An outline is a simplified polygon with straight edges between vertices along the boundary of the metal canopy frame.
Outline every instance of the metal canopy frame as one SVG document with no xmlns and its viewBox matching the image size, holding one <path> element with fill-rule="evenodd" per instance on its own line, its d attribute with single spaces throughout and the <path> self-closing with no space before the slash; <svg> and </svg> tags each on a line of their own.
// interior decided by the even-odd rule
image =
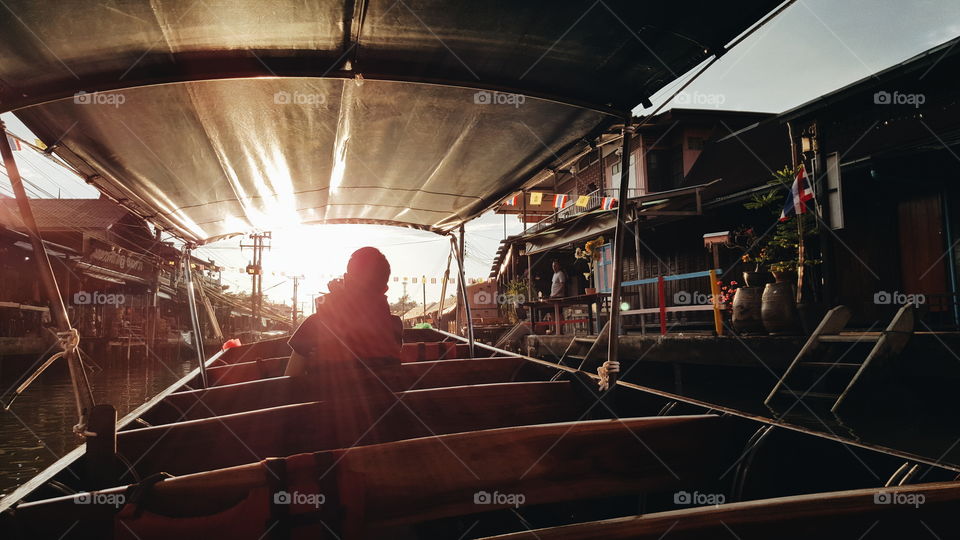
<svg viewBox="0 0 960 540">
<path fill-rule="evenodd" d="M 381 73 L 363 72 L 340 69 L 322 69 L 317 65 L 330 60 L 329 55 L 316 54 L 304 57 L 303 51 L 290 51 L 289 56 L 279 55 L 274 51 L 256 53 L 229 51 L 229 52 L 199 55 L 182 53 L 173 55 L 163 54 L 165 58 L 173 57 L 174 63 L 159 69 L 155 67 L 135 67 L 128 71 L 108 71 L 86 78 L 65 80 L 59 84 L 22 88 L 20 96 L 0 86 L 0 112 L 7 112 L 73 97 L 80 87 L 87 93 L 107 92 L 155 85 L 220 80 L 261 78 L 300 78 L 362 80 L 413 83 L 515 94 L 621 117 L 633 107 L 625 103 L 618 106 L 587 101 L 573 96 L 565 96 L 534 88 L 512 84 L 508 81 L 469 81 L 407 75 L 400 73 Z M 634 106 L 644 100 L 644 96 L 636 99 Z"/>
</svg>

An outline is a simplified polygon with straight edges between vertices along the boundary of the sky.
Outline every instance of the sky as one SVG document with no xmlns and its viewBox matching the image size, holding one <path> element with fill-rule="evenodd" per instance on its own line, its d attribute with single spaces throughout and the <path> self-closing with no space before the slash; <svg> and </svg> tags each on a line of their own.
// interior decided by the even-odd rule
<svg viewBox="0 0 960 540">
<path fill-rule="evenodd" d="M 711 108 L 779 113 L 863 78 L 960 35 L 960 0 L 800 0 L 731 51 L 664 107 Z M 331 275 L 341 274 L 352 251 L 367 244 L 380 248 L 391 262 L 394 276 L 442 277 L 450 247 L 448 239 L 427 232 L 368 225 L 317 225 L 273 232 L 273 248 L 264 256 L 264 290 L 271 300 L 289 303 L 292 293 L 291 275 L 302 275 L 301 300 L 324 290 Z M 32 152 L 17 152 L 18 163 L 33 197 L 96 197 L 98 192 L 70 173 Z M 487 213 L 466 226 L 466 277 L 485 278 L 505 227 L 504 217 Z M 243 268 L 249 261 L 250 253 L 239 250 L 239 237 L 204 246 L 197 255 L 230 267 Z M 233 270 L 222 275 L 231 290 L 249 290 L 250 277 Z M 679 78 L 652 97 L 654 107 L 663 103 L 691 74 L 679 74 Z M 30 141 L 35 138 L 11 113 L 1 115 L 10 131 Z M 391 281 L 388 297 L 394 301 L 405 291 L 400 282 Z M 440 284 L 426 286 L 427 303 L 439 300 Z M 513 216 L 506 219 L 506 235 L 520 232 L 520 222 Z M 406 291 L 417 301 L 422 300 L 422 287 L 410 284 Z M 10 194 L 9 183 L 0 170 L 0 193 Z"/>
</svg>

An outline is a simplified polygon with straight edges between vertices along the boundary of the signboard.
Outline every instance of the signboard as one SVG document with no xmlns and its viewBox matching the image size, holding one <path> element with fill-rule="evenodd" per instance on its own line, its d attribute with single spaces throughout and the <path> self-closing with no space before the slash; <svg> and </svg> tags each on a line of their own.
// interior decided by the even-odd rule
<svg viewBox="0 0 960 540">
<path fill-rule="evenodd" d="M 98 243 L 91 243 L 91 248 L 84 260 L 90 264 L 114 271 L 123 273 L 142 278 L 147 279 L 152 266 L 145 258 L 123 250 L 117 249 L 112 249 L 104 244 Z"/>
</svg>

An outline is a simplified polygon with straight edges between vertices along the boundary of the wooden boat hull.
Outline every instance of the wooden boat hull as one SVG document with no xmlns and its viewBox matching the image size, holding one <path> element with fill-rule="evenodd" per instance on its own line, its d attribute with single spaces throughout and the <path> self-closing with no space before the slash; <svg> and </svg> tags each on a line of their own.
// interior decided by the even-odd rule
<svg viewBox="0 0 960 540">
<path fill-rule="evenodd" d="M 178 529 L 176 519 L 192 520 L 192 534 L 180 538 L 204 538 L 225 533 L 212 528 L 222 524 L 216 519 L 195 519 L 199 516 L 218 516 L 236 511 L 269 510 L 271 495 L 277 491 L 322 494 L 325 500 L 321 506 L 301 509 L 317 516 L 340 537 L 349 538 L 365 537 L 370 531 L 509 507 L 509 501 L 494 500 L 487 504 L 477 498 L 479 493 L 522 493 L 525 504 L 541 504 L 630 493 L 638 494 L 673 490 L 712 481 L 737 452 L 731 444 L 729 452 L 701 453 L 703 446 L 721 447 L 728 434 L 729 419 L 704 414 L 699 416 L 601 420 L 503 428 L 435 436 L 293 456 L 284 460 L 283 479 L 273 477 L 277 468 L 258 463 L 178 477 L 155 484 L 138 517 L 122 509 L 115 523 L 116 532 L 130 531 L 135 537 L 155 538 L 157 522 Z M 68 498 L 22 505 L 18 510 L 20 525 L 31 534 L 58 534 L 80 520 L 79 530 L 104 525 L 104 508 L 93 510 Z M 265 532 L 268 521 L 263 522 L 264 529 L 245 532 L 240 538 L 256 538 Z M 94 500 L 103 500 L 117 489 L 101 492 Z M 251 494 L 260 499 L 258 505 L 249 506 Z"/>
<path fill-rule="evenodd" d="M 956 537 L 956 514 L 960 509 L 960 484 L 951 482 L 814 494 L 695 508 L 520 532 L 492 537 L 498 540 L 584 540 L 596 538 L 616 539 L 656 540 L 661 538 L 698 540 L 729 537 L 742 539 L 877 538 L 891 539 Z"/>
</svg>

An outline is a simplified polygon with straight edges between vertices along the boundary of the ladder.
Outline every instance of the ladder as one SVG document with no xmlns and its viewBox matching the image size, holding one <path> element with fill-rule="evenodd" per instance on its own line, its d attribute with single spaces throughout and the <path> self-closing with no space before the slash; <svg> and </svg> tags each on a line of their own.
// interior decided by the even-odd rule
<svg viewBox="0 0 960 540">
<path fill-rule="evenodd" d="M 800 368 L 820 369 L 825 371 L 817 383 L 831 370 L 838 369 L 845 373 L 854 372 L 841 394 L 808 391 L 797 397 L 833 400 L 831 412 L 836 413 L 854 386 L 861 380 L 868 369 L 898 355 L 906 345 L 914 331 L 914 308 L 911 304 L 900 307 L 890 324 L 881 332 L 876 333 L 843 331 L 851 316 L 850 310 L 845 306 L 837 306 L 827 313 L 764 401 L 768 407 L 778 394 L 793 393 L 786 385 L 787 380 Z M 863 363 L 834 361 L 822 361 L 822 356 L 827 350 L 820 345 L 839 344 L 874 343 Z"/>
<path fill-rule="evenodd" d="M 589 369 L 593 360 L 599 360 L 605 357 L 606 353 L 607 336 L 609 335 L 609 322 L 607 322 L 597 336 L 574 336 L 569 343 L 558 363 L 563 366 L 574 367 L 581 370 L 585 368 Z M 556 379 L 565 372 L 561 371 L 553 378 Z M 597 366 L 602 362 L 596 362 Z"/>
</svg>

